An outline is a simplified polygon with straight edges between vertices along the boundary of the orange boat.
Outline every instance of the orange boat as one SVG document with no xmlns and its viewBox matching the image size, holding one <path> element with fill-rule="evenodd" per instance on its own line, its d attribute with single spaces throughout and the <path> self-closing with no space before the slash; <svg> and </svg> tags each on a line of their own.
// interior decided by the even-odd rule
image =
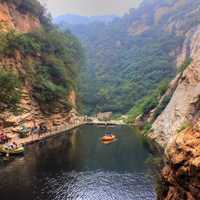
<svg viewBox="0 0 200 200">
<path fill-rule="evenodd" d="M 102 137 L 101 140 L 101 141 L 105 142 L 109 142 L 115 140 L 116 138 L 116 136 L 114 135 L 106 135 Z"/>
</svg>

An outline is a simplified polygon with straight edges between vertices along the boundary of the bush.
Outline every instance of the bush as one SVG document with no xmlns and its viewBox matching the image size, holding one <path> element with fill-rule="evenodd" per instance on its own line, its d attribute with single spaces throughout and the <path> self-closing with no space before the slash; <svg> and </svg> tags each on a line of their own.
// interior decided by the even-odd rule
<svg viewBox="0 0 200 200">
<path fill-rule="evenodd" d="M 161 82 L 157 89 L 154 90 L 151 95 L 145 97 L 137 103 L 136 104 L 129 112 L 128 115 L 128 122 L 131 121 L 135 120 L 136 117 L 140 115 L 144 116 L 147 114 L 157 106 L 161 97 L 166 91 L 168 89 L 169 81 L 166 80 Z M 156 112 L 156 116 L 163 109 L 169 101 L 171 99 L 166 98 L 165 100 L 164 98 L 163 104 L 158 109 Z"/>
<path fill-rule="evenodd" d="M 35 98 L 42 104 L 49 104 L 54 103 L 65 96 L 66 96 L 66 92 L 65 89 L 59 86 L 58 86 L 47 80 L 41 80 L 41 81 L 34 84 L 34 90 L 35 92 L 33 93 Z"/>
<path fill-rule="evenodd" d="M 186 59 L 183 63 L 178 69 L 179 74 L 180 73 L 184 73 L 183 72 L 192 62 L 192 57 L 191 59 L 190 57 Z"/>
<path fill-rule="evenodd" d="M 154 117 L 157 118 L 162 112 L 166 107 L 170 101 L 171 100 L 171 96 L 167 96 L 169 95 L 165 96 L 163 100 L 160 105 L 156 108 L 156 110 L 154 114 Z"/>
<path fill-rule="evenodd" d="M 152 128 L 152 124 L 147 122 L 147 124 L 146 122 L 143 128 L 143 132 L 145 135 L 149 133 L 149 132 Z"/>
<path fill-rule="evenodd" d="M 12 54 L 16 51 L 14 50 L 18 50 L 24 55 L 36 55 L 38 51 L 39 53 L 40 51 L 40 44 L 35 40 L 36 39 L 31 37 L 27 34 L 20 34 L 14 33 L 10 32 L 12 33 L 8 33 L 8 44 L 7 51 L 5 51 L 10 53 L 8 54 Z"/>
<path fill-rule="evenodd" d="M 82 62 L 83 55 L 81 47 L 79 42 L 69 33 L 63 33 L 55 28 L 50 29 L 43 28 L 32 33 L 23 34 L 17 33 L 13 31 L 6 33 L 0 33 L 0 57 L 15 56 L 16 51 L 19 51 L 23 57 L 23 61 L 25 72 L 26 73 L 20 74 L 22 80 L 28 80 L 32 85 L 34 89 L 34 95 L 39 104 L 42 105 L 54 103 L 59 100 L 66 102 L 67 100 L 66 98 L 69 91 L 73 88 L 75 88 L 77 73 Z"/>
<path fill-rule="evenodd" d="M 0 70 L 0 109 L 2 110 L 6 108 L 13 109 L 15 109 L 17 104 L 18 103 L 19 103 L 21 95 L 20 91 L 20 87 L 21 83 L 19 79 L 16 74 L 12 73 L 13 72 L 8 72 L 4 70 Z"/>
</svg>

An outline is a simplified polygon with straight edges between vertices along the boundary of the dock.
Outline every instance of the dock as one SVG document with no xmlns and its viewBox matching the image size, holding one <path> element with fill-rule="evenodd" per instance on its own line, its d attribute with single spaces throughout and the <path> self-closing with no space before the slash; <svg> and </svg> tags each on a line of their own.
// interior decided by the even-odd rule
<svg viewBox="0 0 200 200">
<path fill-rule="evenodd" d="M 63 125 L 62 127 L 58 127 L 44 134 L 39 136 L 38 134 L 32 134 L 29 136 L 25 138 L 19 138 L 18 135 L 17 135 L 11 139 L 11 142 L 15 142 L 19 145 L 28 145 L 41 141 L 45 140 L 52 137 L 56 136 L 61 133 L 72 130 L 81 126 L 86 125 L 93 125 L 110 126 L 114 126 L 123 125 L 123 123 L 122 122 L 112 121 L 107 122 L 105 121 L 101 121 L 94 119 L 96 120 L 88 121 L 83 121 L 79 123 L 75 123 L 70 125 L 68 124 Z"/>
</svg>

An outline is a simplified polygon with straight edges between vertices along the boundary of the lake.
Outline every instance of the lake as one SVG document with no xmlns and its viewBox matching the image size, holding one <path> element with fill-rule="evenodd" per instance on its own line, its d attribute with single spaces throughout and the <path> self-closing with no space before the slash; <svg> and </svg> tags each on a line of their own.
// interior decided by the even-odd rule
<svg viewBox="0 0 200 200">
<path fill-rule="evenodd" d="M 151 156 L 148 150 L 143 143 L 140 135 L 132 128 L 125 126 L 110 127 L 109 130 L 116 134 L 118 140 L 106 146 L 100 142 L 100 137 L 104 135 L 106 128 L 95 126 L 83 126 L 78 128 L 51 138 L 47 140 L 27 147 L 25 156 L 21 157 L 9 162 L 1 162 L 0 167 L 0 199 L 3 200 L 90 200 L 152 200 L 157 199 L 154 190 L 154 178 L 151 172 L 151 168 L 148 166 L 147 161 Z"/>
</svg>

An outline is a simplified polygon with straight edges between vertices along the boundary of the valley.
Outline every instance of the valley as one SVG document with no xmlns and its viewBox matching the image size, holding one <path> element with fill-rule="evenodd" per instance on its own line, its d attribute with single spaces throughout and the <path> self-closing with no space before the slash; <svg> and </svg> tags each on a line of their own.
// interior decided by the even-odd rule
<svg viewBox="0 0 200 200">
<path fill-rule="evenodd" d="M 200 3 L 196 0 L 154 0 L 142 1 L 138 7 L 131 9 L 122 16 L 113 15 L 91 16 L 84 16 L 73 14 L 65 14 L 52 18 L 40 2 L 36 0 L 0 0 L 0 130 L 2 141 L 1 149 L 13 144 L 27 150 L 27 155 L 15 159 L 6 152 L 6 157 L 0 157 L 0 177 L 10 177 L 0 183 L 0 199 L 11 200 L 13 194 L 24 199 L 95 199 L 110 199 L 109 190 L 113 190 L 113 198 L 117 199 L 176 200 L 200 200 L 200 183 L 199 179 L 200 161 L 199 141 L 200 135 L 200 19 Z M 101 144 L 101 137 L 109 135 L 116 136 L 116 140 L 109 144 Z M 150 167 L 150 160 L 156 163 L 156 177 L 149 173 Z M 34 145 L 22 147 L 21 145 L 36 141 Z M 16 174 L 22 175 L 19 179 L 20 184 L 18 188 Z M 145 182 L 145 175 L 150 176 Z M 22 193 L 22 187 L 27 190 Z M 108 177 L 114 178 L 108 181 Z M 120 191 L 115 188 L 119 187 Z"/>
</svg>

